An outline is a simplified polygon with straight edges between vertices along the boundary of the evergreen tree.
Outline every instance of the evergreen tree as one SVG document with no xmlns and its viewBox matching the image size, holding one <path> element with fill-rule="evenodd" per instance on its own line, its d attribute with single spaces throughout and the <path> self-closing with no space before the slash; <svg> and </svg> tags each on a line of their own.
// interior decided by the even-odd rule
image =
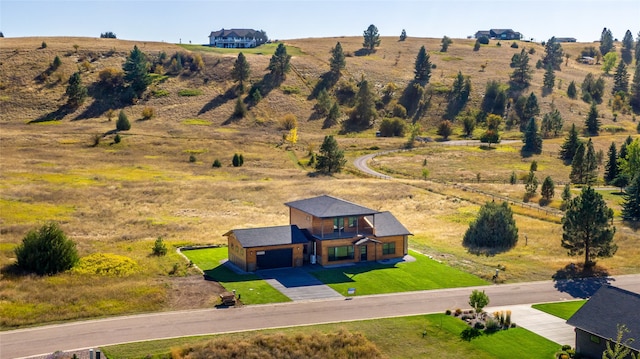
<svg viewBox="0 0 640 359">
<path fill-rule="evenodd" d="M 494 114 L 502 116 L 503 115 L 506 102 L 506 95 L 505 91 L 502 87 L 501 83 L 493 80 L 487 82 L 485 92 L 481 106 L 482 111 L 487 114 Z"/>
<path fill-rule="evenodd" d="M 87 88 L 83 85 L 80 72 L 75 72 L 69 79 L 68 85 L 66 90 L 66 94 L 68 97 L 67 104 L 71 109 L 76 109 L 83 104 L 87 96 Z"/>
<path fill-rule="evenodd" d="M 317 161 L 315 167 L 318 172 L 329 175 L 331 174 L 340 172 L 346 163 L 343 151 L 339 149 L 337 142 L 332 135 L 325 136 L 325 137 L 320 149 L 320 153 L 317 157 Z"/>
<path fill-rule="evenodd" d="M 240 156 L 236 153 L 234 153 L 234 155 L 232 159 L 232 163 L 233 167 L 239 167 L 241 166 L 240 161 Z"/>
<path fill-rule="evenodd" d="M 51 275 L 71 269 L 79 262 L 79 258 L 75 243 L 66 236 L 56 223 L 49 223 L 44 225 L 37 231 L 33 230 L 28 232 L 20 244 L 14 250 L 17 260 L 16 265 L 21 269 L 41 275 Z"/>
<path fill-rule="evenodd" d="M 609 149 L 608 154 L 608 160 L 605 166 L 605 172 L 604 177 L 605 183 L 610 184 L 613 182 L 618 175 L 618 169 L 617 158 L 618 160 L 617 150 L 616 146 L 614 142 L 612 142 Z"/>
<path fill-rule="evenodd" d="M 524 197 L 525 202 L 528 201 L 531 197 L 535 196 L 539 183 L 534 171 L 532 170 L 531 169 L 525 181 L 525 199 Z"/>
<path fill-rule="evenodd" d="M 326 118 L 324 126 L 325 128 L 330 127 L 338 123 L 338 121 L 341 115 L 340 108 L 337 102 L 338 101 L 334 102 Z"/>
<path fill-rule="evenodd" d="M 364 31 L 363 36 L 364 38 L 363 47 L 370 53 L 374 52 L 375 48 L 379 46 L 381 42 L 377 27 L 372 24 Z"/>
<path fill-rule="evenodd" d="M 614 44 L 614 39 L 611 30 L 605 27 L 602 32 L 600 42 L 600 53 L 604 56 L 608 53 L 613 50 Z"/>
<path fill-rule="evenodd" d="M 465 79 L 461 72 L 459 71 L 457 76 L 453 83 L 452 88 L 448 96 L 448 103 L 445 118 L 450 119 L 454 119 L 461 110 L 463 109 L 467 102 L 471 91 L 471 83 L 469 78 Z"/>
<path fill-rule="evenodd" d="M 584 161 L 584 183 L 590 185 L 596 182 L 597 178 L 598 170 L 598 163 L 596 155 L 591 138 L 587 143 L 587 148 Z"/>
<path fill-rule="evenodd" d="M 638 32 L 638 33 L 635 44 L 635 52 L 634 57 L 636 61 L 636 63 L 637 65 L 640 61 L 640 32 Z"/>
<path fill-rule="evenodd" d="M 635 112 L 640 112 L 640 60 L 636 60 L 636 65 L 634 74 L 630 90 L 630 95 L 629 102 L 631 106 Z"/>
<path fill-rule="evenodd" d="M 528 97 L 522 112 L 520 130 L 523 131 L 525 127 L 529 122 L 530 119 L 539 115 L 540 111 L 539 105 L 535 93 L 531 92 Z"/>
<path fill-rule="evenodd" d="M 597 103 L 601 103 L 604 94 L 604 90 L 605 84 L 604 80 L 601 76 L 596 80 L 592 73 L 588 73 L 585 77 L 581 87 L 582 91 L 582 97 L 583 101 L 590 103 L 595 101 Z"/>
<path fill-rule="evenodd" d="M 546 67 L 546 68 L 543 80 L 543 90 L 549 93 L 552 92 L 555 85 L 555 75 L 554 68 L 550 65 Z"/>
<path fill-rule="evenodd" d="M 572 99 L 575 99 L 577 95 L 577 90 L 576 86 L 575 81 L 572 80 L 569 85 L 567 89 L 567 96 Z"/>
<path fill-rule="evenodd" d="M 123 65 L 124 77 L 125 82 L 128 83 L 133 95 L 132 98 L 140 98 L 151 82 L 151 77 L 149 74 L 149 70 L 150 66 L 145 54 L 136 47 L 135 45 L 134 48 L 130 53 Z"/>
<path fill-rule="evenodd" d="M 248 111 L 246 106 L 244 102 L 242 100 L 239 96 L 236 100 L 233 115 L 233 117 L 238 118 L 244 118 L 247 114 Z M 259 94 L 259 90 L 257 93 Z"/>
<path fill-rule="evenodd" d="M 566 162 L 572 162 L 578 147 L 581 142 L 578 136 L 578 132 L 575 124 L 572 124 L 571 128 L 561 147 L 560 153 L 560 157 Z"/>
<path fill-rule="evenodd" d="M 529 57 L 527 53 L 523 47 L 519 55 L 517 54 L 512 57 L 511 67 L 515 69 L 511 75 L 510 74 L 510 79 L 515 83 L 523 87 L 527 87 L 529 85 L 532 75 L 531 76 L 532 71 L 529 62 Z"/>
<path fill-rule="evenodd" d="M 595 265 L 595 259 L 599 257 L 610 257 L 614 255 L 617 250 L 617 246 L 613 241 L 615 230 L 611 223 L 613 216 L 613 211 L 608 208 L 601 195 L 596 192 L 592 187 L 585 187 L 579 196 L 573 199 L 569 204 L 566 213 L 562 220 L 563 234 L 561 243 L 562 247 L 568 250 L 568 254 L 572 256 L 584 254 L 584 267 L 590 267 Z"/>
<path fill-rule="evenodd" d="M 317 97 L 316 111 L 321 115 L 327 114 L 330 110 L 332 105 L 330 96 L 329 95 L 327 91 L 323 88 L 319 93 Z"/>
<path fill-rule="evenodd" d="M 546 42 L 545 47 L 545 54 L 542 61 L 545 67 L 551 66 L 555 70 L 561 70 L 560 67 L 563 61 L 564 53 L 561 45 L 554 36 Z"/>
<path fill-rule="evenodd" d="M 125 131 L 130 130 L 131 126 L 127 116 L 123 110 L 122 109 L 119 113 L 117 122 L 116 123 L 116 129 L 119 131 Z"/>
<path fill-rule="evenodd" d="M 430 61 L 430 58 L 423 45 L 420 49 L 415 61 L 414 80 L 420 82 L 424 84 L 428 83 L 431 75 L 431 69 L 432 65 Z"/>
<path fill-rule="evenodd" d="M 555 194 L 555 185 L 551 177 L 547 176 L 544 180 L 541 187 L 541 195 L 543 199 L 547 202 L 551 201 Z"/>
<path fill-rule="evenodd" d="M 524 133 L 524 138 L 523 140 L 524 144 L 522 148 L 522 154 L 526 156 L 533 154 L 540 154 L 542 151 L 542 143 L 543 141 L 538 129 L 537 123 L 533 117 L 531 117 L 527 126 Z"/>
<path fill-rule="evenodd" d="M 571 164 L 571 169 L 570 178 L 572 183 L 577 184 L 585 184 L 585 147 L 584 143 L 580 142 L 577 148 L 573 157 L 573 160 Z"/>
<path fill-rule="evenodd" d="M 241 51 L 238 55 L 233 68 L 231 72 L 231 76 L 233 80 L 239 82 L 240 86 L 240 89 L 244 89 L 244 82 L 248 80 L 250 75 L 250 66 L 246 59 L 246 58 Z"/>
<path fill-rule="evenodd" d="M 512 171 L 511 175 L 510 176 L 510 183 L 511 185 L 515 185 L 517 182 L 517 176 L 515 172 L 516 171 Z"/>
<path fill-rule="evenodd" d="M 562 199 L 561 210 L 565 210 L 568 206 L 571 200 L 571 188 L 570 184 L 566 183 L 564 187 L 561 196 Z"/>
<path fill-rule="evenodd" d="M 440 52 L 447 52 L 449 45 L 450 45 L 454 42 L 449 38 L 450 37 L 444 36 L 441 41 L 441 48 Z"/>
<path fill-rule="evenodd" d="M 633 36 L 630 30 L 627 30 L 623 39 L 622 42 L 621 56 L 623 61 L 628 65 L 632 63 L 633 57 L 634 43 Z"/>
<path fill-rule="evenodd" d="M 506 202 L 499 204 L 492 202 L 488 202 L 482 206 L 475 221 L 471 223 L 463 238 L 463 245 L 472 249 L 481 251 L 486 250 L 493 252 L 501 250 L 507 250 L 513 247 L 517 244 L 518 236 L 518 229 L 514 220 L 512 210 Z"/>
<path fill-rule="evenodd" d="M 549 137 L 552 133 L 555 138 L 561 131 L 563 127 L 564 121 L 558 109 L 552 106 L 552 110 L 544 115 L 541 126 L 541 131 L 544 137 Z"/>
<path fill-rule="evenodd" d="M 359 90 L 356 96 L 356 104 L 350 116 L 350 125 L 352 125 L 356 128 L 361 129 L 370 127 L 373 121 L 377 116 L 377 112 L 375 106 L 375 98 L 367 80 L 362 80 L 359 86 Z"/>
<path fill-rule="evenodd" d="M 283 43 L 279 43 L 274 54 L 271 58 L 269 63 L 268 68 L 273 79 L 278 83 L 283 81 L 286 79 L 286 75 L 290 70 L 290 63 L 291 55 L 288 55 L 285 45 Z"/>
<path fill-rule="evenodd" d="M 618 65 L 615 72 L 614 77 L 614 84 L 612 90 L 613 95 L 619 93 L 617 92 L 622 92 L 627 93 L 629 89 L 629 77 L 625 63 L 622 59 Z"/>
<path fill-rule="evenodd" d="M 588 114 L 585 122 L 585 126 L 588 133 L 592 136 L 597 136 L 599 133 L 601 122 L 599 119 L 599 114 L 597 110 L 595 102 L 591 104 L 590 110 Z"/>
<path fill-rule="evenodd" d="M 339 79 L 341 75 L 341 71 L 345 68 L 346 64 L 345 57 L 340 41 L 335 46 L 331 51 L 332 56 L 330 60 L 330 70 L 335 80 Z"/>
<path fill-rule="evenodd" d="M 407 35 L 405 29 L 402 29 L 401 34 L 399 40 L 400 41 L 405 41 L 407 37 Z"/>
<path fill-rule="evenodd" d="M 53 71 L 54 71 L 59 68 L 62 64 L 62 62 L 60 58 L 56 55 L 51 65 L 50 66 Z"/>
<path fill-rule="evenodd" d="M 632 180 L 634 176 L 640 173 L 640 139 L 636 139 L 631 142 L 626 142 L 624 157 L 622 157 L 622 148 L 620 158 L 618 162 L 619 166 L 619 172 L 627 176 L 628 180 Z"/>
<path fill-rule="evenodd" d="M 636 222 L 640 221 L 640 174 L 636 173 L 631 183 L 625 190 L 624 197 L 624 201 L 622 205 L 622 216 L 623 220 L 632 222 Z"/>
</svg>

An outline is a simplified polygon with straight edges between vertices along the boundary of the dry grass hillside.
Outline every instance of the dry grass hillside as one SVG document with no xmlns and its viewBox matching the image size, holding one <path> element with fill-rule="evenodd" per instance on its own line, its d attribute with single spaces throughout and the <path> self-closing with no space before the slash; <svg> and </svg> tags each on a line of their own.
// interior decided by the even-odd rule
<svg viewBox="0 0 640 359">
<path fill-rule="evenodd" d="M 202 280 L 173 250 L 165 257 L 150 256 L 154 240 L 161 236 L 172 248 L 183 245 L 225 244 L 224 233 L 233 228 L 288 224 L 288 212 L 284 202 L 328 193 L 376 209 L 392 211 L 415 235 L 410 245 L 470 272 L 484 277 L 498 265 L 507 266 L 505 281 L 545 280 L 572 261 L 560 247 L 561 228 L 557 221 L 519 210 L 516 221 L 529 240 L 507 253 L 488 258 L 468 254 L 461 245 L 461 238 L 482 202 L 488 198 L 414 179 L 391 181 L 363 177 L 349 163 L 346 171 L 333 177 L 315 176 L 307 165 L 309 151 L 317 151 L 325 135 L 335 134 L 348 159 L 379 149 L 397 149 L 407 141 L 402 138 L 375 138 L 375 127 L 360 133 L 339 134 L 339 126 L 323 129 L 323 120 L 314 114 L 315 100 L 308 99 L 320 75 L 328 71 L 329 50 L 340 40 L 347 57 L 344 80 L 367 78 L 379 92 L 390 81 L 402 88 L 412 79 L 416 54 L 423 44 L 435 65 L 429 85 L 436 94 L 424 117 L 418 121 L 424 134 L 432 136 L 446 106 L 441 90 L 450 86 L 458 70 L 472 79 L 471 107 L 479 106 L 487 80 L 508 81 L 511 56 L 523 47 L 533 47 L 532 66 L 545 52 L 540 44 L 520 43 L 520 49 L 512 49 L 506 41 L 499 48 L 494 41 L 474 53 L 472 40 L 455 39 L 447 53 L 439 53 L 440 39 L 410 38 L 403 43 L 394 38 L 383 38 L 379 50 L 368 56 L 356 56 L 363 42 L 361 37 L 288 40 L 293 68 L 282 85 L 267 94 L 242 120 L 232 120 L 235 100 L 226 94 L 234 85 L 229 74 L 238 53 L 194 47 L 206 64 L 201 72 L 170 76 L 152 85 L 143 98 L 134 105 L 122 106 L 106 97 L 97 100 L 91 97 L 77 110 L 67 114 L 59 111 L 66 103 L 65 90 L 69 76 L 81 67 L 84 85 L 97 83 L 100 70 L 120 68 L 135 44 L 150 57 L 190 50 L 173 44 L 84 38 L 0 38 L 0 260 L 2 283 L 0 287 L 0 326 L 4 328 L 54 321 L 127 313 L 211 306 L 221 288 Z M 51 277 L 20 276 L 6 270 L 14 262 L 14 249 L 28 231 L 48 221 L 58 221 L 67 235 L 77 243 L 81 257 L 96 253 L 118 254 L 138 262 L 137 272 L 120 277 L 67 273 Z M 573 79 L 579 86 L 587 73 L 602 74 L 600 67 L 576 63 L 580 49 L 593 44 L 562 44 L 572 58 L 555 77 L 563 83 L 548 96 L 541 96 L 543 70 L 535 70 L 530 91 L 536 91 L 543 114 L 553 101 L 565 119 L 565 128 L 572 123 L 582 127 L 589 105 L 566 97 L 566 87 Z M 433 178 L 460 181 L 465 161 L 474 161 L 474 170 L 496 173 L 527 170 L 530 161 L 518 156 L 519 143 L 493 152 L 502 162 L 495 161 L 476 148 L 449 152 L 456 169 L 430 167 Z M 599 262 L 612 274 L 640 273 L 638 234 L 617 222 L 619 254 Z M 612 77 L 606 77 L 605 99 L 599 107 L 603 125 L 618 128 L 616 133 L 603 132 L 595 141 L 597 149 L 605 150 L 613 140 L 619 145 L 629 135 L 636 136 L 633 114 L 620 112 L 615 123 L 609 104 Z M 263 79 L 274 46 L 246 53 L 253 83 Z M 280 121 L 289 112 L 297 117 L 299 141 L 295 146 L 285 146 Z M 110 107 L 126 112 L 132 124 L 131 130 L 120 132 L 121 143 L 114 143 L 115 118 L 110 121 L 105 114 Z M 559 180 L 569 172 L 554 156 L 534 157 Z M 412 160 L 413 168 L 400 160 L 380 158 L 380 164 L 401 171 L 419 173 L 422 157 Z M 521 196 L 522 188 L 485 184 L 485 190 Z M 59 69 L 42 78 L 56 54 L 63 61 Z M 230 165 L 233 153 L 243 153 L 244 165 L 236 168 Z M 562 139 L 545 140 L 545 151 L 556 151 Z M 141 118 L 145 107 L 154 108 L 156 115 L 147 121 Z M 619 195 L 606 197 L 619 214 Z M 222 168 L 211 168 L 215 159 L 222 161 Z M 520 134 L 512 131 L 506 135 L 518 139 Z M 473 171 L 464 175 L 475 178 Z"/>
</svg>

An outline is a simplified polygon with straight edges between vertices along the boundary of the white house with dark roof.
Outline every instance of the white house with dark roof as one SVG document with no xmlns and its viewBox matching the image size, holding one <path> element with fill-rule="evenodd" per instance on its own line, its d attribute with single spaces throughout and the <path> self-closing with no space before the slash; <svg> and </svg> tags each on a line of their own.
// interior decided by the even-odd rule
<svg viewBox="0 0 640 359">
<path fill-rule="evenodd" d="M 229 253 L 229 260 L 245 271 L 254 271 L 258 269 L 299 266 L 308 263 L 326 265 L 372 261 L 397 258 L 401 258 L 408 253 L 408 236 L 412 234 L 389 212 L 382 212 L 361 206 L 354 203 L 330 196 L 325 195 L 286 203 L 289 208 L 290 225 L 282 226 L 231 230 L 223 235 L 228 237 Z"/>
<path fill-rule="evenodd" d="M 210 41 L 209 45 L 213 47 L 224 48 L 252 48 L 260 45 L 267 41 L 265 32 L 249 29 L 222 29 L 218 31 L 212 31 L 209 36 Z"/>
<path fill-rule="evenodd" d="M 626 342 L 626 346 L 637 355 L 640 351 L 640 294 L 632 292 L 612 286 L 604 285 L 571 317 L 567 320 L 567 324 L 575 327 L 576 339 L 575 349 L 577 354 L 584 358 L 600 359 L 606 348 L 606 342 L 616 341 L 618 325 L 625 325 L 629 331 L 622 339 L 635 338 L 635 340 Z"/>
</svg>

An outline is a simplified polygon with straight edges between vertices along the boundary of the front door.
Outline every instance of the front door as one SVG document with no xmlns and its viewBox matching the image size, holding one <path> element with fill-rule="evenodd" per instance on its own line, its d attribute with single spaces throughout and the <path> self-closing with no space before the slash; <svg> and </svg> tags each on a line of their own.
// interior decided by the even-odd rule
<svg viewBox="0 0 640 359">
<path fill-rule="evenodd" d="M 366 245 L 362 245 L 361 247 L 360 245 L 360 261 L 367 261 L 367 247 Z"/>
</svg>

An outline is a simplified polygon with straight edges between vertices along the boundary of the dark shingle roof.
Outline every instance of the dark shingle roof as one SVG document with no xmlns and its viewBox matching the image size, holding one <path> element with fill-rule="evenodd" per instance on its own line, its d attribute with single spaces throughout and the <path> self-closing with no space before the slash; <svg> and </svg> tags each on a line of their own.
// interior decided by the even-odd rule
<svg viewBox="0 0 640 359">
<path fill-rule="evenodd" d="M 640 338 L 640 294 L 628 291 L 612 286 L 604 285 L 570 318 L 569 318 L 566 323 L 582 330 L 606 339 L 617 338 L 617 324 L 625 324 L 630 331 L 625 337 Z M 627 345 L 635 350 L 640 350 L 640 340 L 636 340 Z"/>
<path fill-rule="evenodd" d="M 286 225 L 282 226 L 267 227 L 244 229 L 235 229 L 230 231 L 225 234 L 226 237 L 233 232 L 236 238 L 244 248 L 281 245 L 290 244 L 307 244 L 307 239 L 301 230 L 295 225 Z"/>
<path fill-rule="evenodd" d="M 323 218 L 327 218 L 343 216 L 371 215 L 379 212 L 341 199 L 326 195 L 285 203 L 288 206 L 309 214 L 316 217 Z"/>
<path fill-rule="evenodd" d="M 412 235 L 390 212 L 387 211 L 375 214 L 372 222 L 375 226 L 375 233 L 376 237 L 380 237 L 400 235 Z"/>
<path fill-rule="evenodd" d="M 250 29 L 222 29 L 218 31 L 212 31 L 209 37 L 255 37 L 256 30 Z"/>
</svg>

